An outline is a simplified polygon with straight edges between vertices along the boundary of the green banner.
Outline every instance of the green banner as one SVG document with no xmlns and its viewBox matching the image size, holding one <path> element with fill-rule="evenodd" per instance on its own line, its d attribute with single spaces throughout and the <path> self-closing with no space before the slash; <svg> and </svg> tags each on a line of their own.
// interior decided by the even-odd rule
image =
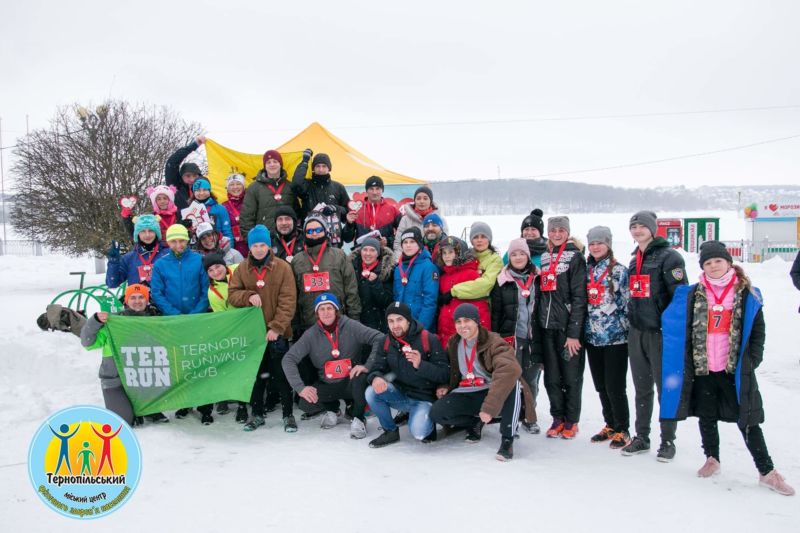
<svg viewBox="0 0 800 533">
<path fill-rule="evenodd" d="M 223 312 L 163 317 L 135 317 L 110 315 L 107 324 L 116 365 L 124 387 L 138 416 L 227 400 L 250 401 L 252 389 L 266 346 L 266 332 L 261 308 L 251 307 Z"/>
</svg>

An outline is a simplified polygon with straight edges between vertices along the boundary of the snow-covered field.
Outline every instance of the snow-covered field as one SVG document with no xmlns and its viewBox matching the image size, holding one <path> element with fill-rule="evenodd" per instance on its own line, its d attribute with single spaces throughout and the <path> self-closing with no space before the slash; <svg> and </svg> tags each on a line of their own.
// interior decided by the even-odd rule
<svg viewBox="0 0 800 533">
<path fill-rule="evenodd" d="M 515 445 L 515 459 L 506 465 L 493 459 L 499 440 L 496 426 L 489 427 L 479 445 L 465 445 L 459 435 L 427 446 L 412 442 L 403 428 L 400 443 L 386 449 L 370 450 L 366 442 L 348 439 L 348 426 L 322 432 L 316 420 L 300 422 L 300 431 L 292 436 L 281 431 L 279 414 L 269 414 L 266 428 L 245 434 L 229 414 L 204 428 L 195 417 L 137 430 L 143 453 L 144 468 L 140 485 L 129 504 L 110 516 L 81 524 L 45 509 L 29 483 L 26 465 L 28 446 L 36 428 L 51 412 L 75 404 L 103 404 L 96 372 L 101 354 L 85 352 L 73 335 L 41 332 L 34 321 L 56 293 L 77 286 L 69 271 L 93 269 L 91 260 L 47 256 L 26 258 L 0 257 L 0 426 L 5 431 L 0 446 L 0 514 L 4 530 L 39 531 L 343 531 L 596 531 L 619 530 L 662 531 L 797 531 L 800 524 L 799 500 L 777 495 L 757 486 L 757 473 L 735 426 L 721 425 L 723 475 L 704 481 L 694 475 L 704 461 L 695 419 L 679 424 L 676 460 L 670 464 L 657 463 L 655 454 L 626 458 L 602 445 L 590 445 L 588 437 L 602 426 L 599 402 L 586 369 L 581 433 L 575 441 L 553 440 L 523 433 Z M 767 415 L 764 431 L 773 461 L 791 484 L 800 489 L 800 456 L 796 451 L 800 427 L 800 352 L 797 341 L 799 295 L 788 278 L 789 263 L 776 259 L 760 265 L 744 265 L 766 298 L 767 346 L 759 377 Z M 633 246 L 627 232 L 627 215 L 573 215 L 573 233 L 584 238 L 589 227 L 602 223 L 613 228 L 618 257 L 625 258 Z M 501 248 L 518 233 L 521 216 L 480 217 L 494 227 L 495 241 Z M 745 224 L 732 213 L 722 213 L 722 239 L 741 238 Z M 550 424 L 545 392 L 540 395 L 540 424 Z M 686 256 L 691 281 L 699 274 L 696 257 Z M 453 234 L 469 223 L 466 217 L 450 218 Z M 375 419 L 368 420 L 369 439 L 378 435 Z M 102 275 L 90 275 L 87 283 L 102 283 Z"/>
</svg>

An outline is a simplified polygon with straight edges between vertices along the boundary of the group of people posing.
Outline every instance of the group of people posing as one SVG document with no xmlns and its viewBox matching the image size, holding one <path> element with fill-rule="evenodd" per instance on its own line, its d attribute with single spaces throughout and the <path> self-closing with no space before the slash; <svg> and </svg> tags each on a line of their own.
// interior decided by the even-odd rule
<svg viewBox="0 0 800 533">
<path fill-rule="evenodd" d="M 578 437 L 586 358 L 601 403 L 605 426 L 588 439 L 630 456 L 648 453 L 651 446 L 651 420 L 656 397 L 660 403 L 660 439 L 655 458 L 666 463 L 675 457 L 676 424 L 689 416 L 697 416 L 706 461 L 697 474 L 705 478 L 720 472 L 718 421 L 738 423 L 764 485 L 784 495 L 795 493 L 773 467 L 760 426 L 765 416 L 754 372 L 762 360 L 765 334 L 760 294 L 720 241 L 705 242 L 700 250 L 701 279 L 689 286 L 683 257 L 656 233 L 657 214 L 644 210 L 630 217 L 630 233 L 637 245 L 629 262 L 616 260 L 610 228 L 597 226 L 588 231 L 585 245 L 572 233 L 568 216 L 544 217 L 537 208 L 522 220 L 519 237 L 511 241 L 503 256 L 492 243 L 492 229 L 483 221 L 471 224 L 467 243 L 451 234 L 428 186 L 418 187 L 411 203 L 399 208 L 383 199 L 384 183 L 377 175 L 365 180 L 366 200 L 355 210 L 344 187 L 331 179 L 331 158 L 306 150 L 290 181 L 277 150 L 264 153 L 264 167 L 245 190 L 245 177 L 234 173 L 227 178 L 227 201 L 218 204 L 197 164 L 181 162 L 205 140 L 201 137 L 175 153 L 166 164 L 166 184 L 147 189 L 154 214 L 122 213 L 135 242 L 124 256 L 116 243 L 109 251 L 107 286 L 126 284 L 124 316 L 194 314 L 252 306 L 262 309 L 267 331 L 267 344 L 249 404 L 239 403 L 235 418 L 250 432 L 264 425 L 267 412 L 281 406 L 285 431 L 296 432 L 295 403 L 306 419 L 318 417 L 324 430 L 349 419 L 351 438 L 366 438 L 368 412 L 376 416 L 382 432 L 368 443 L 376 449 L 399 441 L 399 427 L 407 423 L 411 437 L 426 444 L 462 429 L 467 443 L 480 442 L 485 424 L 499 423 L 498 460 L 510 461 L 519 425 L 533 435 L 540 432 L 536 408 L 542 375 L 552 418 L 545 437 L 569 440 Z M 100 371 L 107 406 L 133 422 L 143 422 L 133 414 L 113 364 L 105 357 Z M 107 347 L 106 313 L 95 313 L 85 326 L 81 340 L 86 347 Z M 180 213 L 195 202 L 205 205 L 210 221 L 182 224 Z M 626 385 L 629 362 L 635 389 L 635 425 L 632 434 Z M 202 424 L 212 424 L 214 405 L 197 406 Z M 193 406 L 185 406 L 175 417 L 186 417 Z M 227 413 L 227 402 L 221 402 L 216 412 Z M 145 418 L 167 421 L 159 412 Z M 348 255 L 342 245 L 355 243 Z"/>
</svg>

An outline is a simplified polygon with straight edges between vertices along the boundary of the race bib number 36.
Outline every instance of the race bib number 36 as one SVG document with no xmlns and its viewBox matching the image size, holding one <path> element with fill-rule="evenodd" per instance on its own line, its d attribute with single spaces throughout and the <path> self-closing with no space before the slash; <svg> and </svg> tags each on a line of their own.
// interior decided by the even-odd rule
<svg viewBox="0 0 800 533">
<path fill-rule="evenodd" d="M 330 290 L 330 280 L 328 272 L 315 272 L 313 273 L 307 273 L 303 275 L 303 284 L 304 292 L 326 292 Z"/>
</svg>

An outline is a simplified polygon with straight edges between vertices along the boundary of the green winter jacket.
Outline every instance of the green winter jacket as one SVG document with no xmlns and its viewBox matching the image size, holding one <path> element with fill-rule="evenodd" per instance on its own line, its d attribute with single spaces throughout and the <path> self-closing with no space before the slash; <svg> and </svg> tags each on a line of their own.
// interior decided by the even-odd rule
<svg viewBox="0 0 800 533">
<path fill-rule="evenodd" d="M 264 170 L 259 171 L 254 180 L 248 187 L 245 194 L 239 221 L 242 237 L 246 240 L 248 232 L 257 224 L 264 224 L 269 230 L 271 235 L 276 235 L 275 218 L 275 212 L 279 206 L 286 205 L 299 212 L 299 202 L 287 178 L 285 170 L 281 169 L 280 178 L 276 184 L 273 180 L 268 179 Z M 277 190 L 283 183 L 280 201 L 275 200 L 273 191 L 269 189 L 268 184 Z"/>
<path fill-rule="evenodd" d="M 478 259 L 481 276 L 475 280 L 463 282 L 458 284 L 451 289 L 451 294 L 455 298 L 466 300 L 488 299 L 492 290 L 495 286 L 496 280 L 503 267 L 503 263 L 502 259 L 498 253 L 488 249 L 482 252 L 477 252 L 472 248 L 472 252 Z"/>
<path fill-rule="evenodd" d="M 228 285 L 233 273 L 240 264 L 233 264 L 228 266 L 228 273 L 224 282 L 210 280 L 209 283 L 208 298 L 210 306 L 213 312 L 227 311 L 236 308 L 228 304 Z"/>
<path fill-rule="evenodd" d="M 329 272 L 330 291 L 338 298 L 342 305 L 342 313 L 355 320 L 359 320 L 361 312 L 358 283 L 352 263 L 347 257 L 345 252 L 328 244 L 319 263 L 320 272 Z M 309 252 L 316 260 L 321 244 L 308 249 L 308 254 L 304 250 L 294 256 L 291 265 L 295 277 L 297 290 L 297 306 L 302 328 L 307 329 L 316 322 L 316 316 L 314 310 L 314 300 L 321 292 L 306 292 L 304 285 L 304 275 L 313 272 Z"/>
</svg>

